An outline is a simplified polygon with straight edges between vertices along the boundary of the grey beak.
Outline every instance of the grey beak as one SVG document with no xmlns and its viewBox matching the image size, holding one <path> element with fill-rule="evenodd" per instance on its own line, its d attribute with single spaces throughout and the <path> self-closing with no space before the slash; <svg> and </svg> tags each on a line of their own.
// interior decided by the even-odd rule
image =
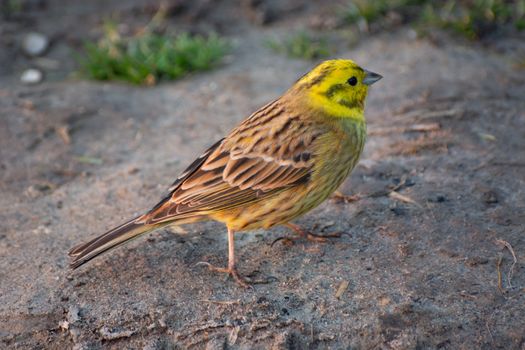
<svg viewBox="0 0 525 350">
<path fill-rule="evenodd" d="M 382 77 L 381 75 L 367 70 L 363 70 L 365 71 L 365 78 L 364 78 L 362 83 L 366 85 L 371 85 L 381 79 Z"/>
</svg>

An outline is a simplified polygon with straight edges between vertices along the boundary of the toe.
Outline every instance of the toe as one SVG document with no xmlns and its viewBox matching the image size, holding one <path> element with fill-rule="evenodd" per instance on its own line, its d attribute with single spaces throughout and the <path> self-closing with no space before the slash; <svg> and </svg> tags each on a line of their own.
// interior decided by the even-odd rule
<svg viewBox="0 0 525 350">
<path fill-rule="evenodd" d="M 322 243 L 327 242 L 327 237 L 317 235 L 310 233 L 309 232 L 306 236 L 307 239 L 314 242 L 318 242 Z"/>
<path fill-rule="evenodd" d="M 254 289 L 252 285 L 250 284 L 251 282 L 251 280 L 241 276 L 236 269 L 232 269 L 234 270 L 230 270 L 229 274 L 233 277 L 236 282 L 243 287 L 249 289 Z"/>
<path fill-rule="evenodd" d="M 209 270 L 219 272 L 225 273 L 229 273 L 230 272 L 228 268 L 223 268 L 217 267 L 207 262 L 201 262 L 203 261 L 196 263 L 196 266 L 204 266 L 208 267 Z"/>
<path fill-rule="evenodd" d="M 291 246 L 294 244 L 294 240 L 290 238 L 284 237 L 280 237 L 276 239 L 270 244 L 270 247 L 273 247 L 276 242 L 282 241 L 284 245 Z"/>
</svg>

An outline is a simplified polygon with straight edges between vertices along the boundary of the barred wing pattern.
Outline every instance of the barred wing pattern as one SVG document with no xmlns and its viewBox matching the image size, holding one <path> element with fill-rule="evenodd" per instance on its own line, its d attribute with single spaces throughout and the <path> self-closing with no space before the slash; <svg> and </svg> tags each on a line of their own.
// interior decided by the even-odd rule
<svg viewBox="0 0 525 350">
<path fill-rule="evenodd" d="M 193 163 L 175 182 L 170 189 L 170 194 L 159 203 L 147 214 L 140 219 L 144 223 L 153 224 L 196 216 L 205 216 L 210 212 L 226 210 L 271 197 L 289 187 L 308 182 L 313 166 L 312 144 L 319 135 L 308 131 L 314 129 L 298 116 L 287 114 L 278 101 L 274 101 L 261 109 L 232 131 L 228 137 L 215 144 Z"/>
</svg>

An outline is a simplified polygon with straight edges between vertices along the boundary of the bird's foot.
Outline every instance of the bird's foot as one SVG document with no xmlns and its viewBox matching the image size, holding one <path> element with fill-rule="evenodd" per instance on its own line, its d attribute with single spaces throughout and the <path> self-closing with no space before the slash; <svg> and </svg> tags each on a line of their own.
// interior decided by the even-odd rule
<svg viewBox="0 0 525 350">
<path fill-rule="evenodd" d="M 316 234 L 306 231 L 304 236 L 300 236 L 305 238 L 310 241 L 323 243 L 329 241 L 330 238 L 339 238 L 343 235 L 342 234 L 341 232 L 337 232 L 324 235 L 320 235 Z"/>
<path fill-rule="evenodd" d="M 331 198 L 339 202 L 349 203 L 358 201 L 363 197 L 362 195 L 358 193 L 359 194 L 350 195 L 346 195 L 339 191 L 335 191 L 337 192 L 334 192 Z"/>
<path fill-rule="evenodd" d="M 338 232 L 323 235 L 315 234 L 303 229 L 297 225 L 293 224 L 287 224 L 286 226 L 290 228 L 299 235 L 299 238 L 304 238 L 310 241 L 320 243 L 328 242 L 327 241 L 332 238 L 340 238 L 344 233 Z M 271 244 L 272 248 L 277 241 L 282 241 L 286 244 L 292 245 L 297 238 L 281 237 L 274 240 Z"/>
<path fill-rule="evenodd" d="M 217 267 L 207 262 L 199 262 L 195 265 L 200 265 L 207 266 L 209 270 L 222 273 L 226 273 L 232 277 L 238 284 L 245 288 L 254 289 L 251 285 L 252 281 L 251 280 L 240 275 L 235 266 L 231 267 L 221 268 L 222 267 Z"/>
<path fill-rule="evenodd" d="M 252 278 L 244 277 L 240 274 L 235 266 L 231 267 L 221 268 L 222 267 L 217 267 L 207 262 L 199 262 L 195 265 L 200 265 L 208 267 L 209 270 L 222 273 L 226 273 L 230 276 L 241 286 L 248 289 L 253 289 L 253 284 L 267 284 L 277 279 L 274 277 L 268 277 L 264 279 L 256 279 Z"/>
</svg>

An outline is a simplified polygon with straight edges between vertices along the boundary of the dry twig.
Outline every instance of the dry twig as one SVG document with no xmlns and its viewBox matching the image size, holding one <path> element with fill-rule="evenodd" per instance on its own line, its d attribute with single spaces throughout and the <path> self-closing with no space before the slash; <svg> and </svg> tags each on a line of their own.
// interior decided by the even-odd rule
<svg viewBox="0 0 525 350">
<path fill-rule="evenodd" d="M 239 299 L 235 300 L 215 300 L 203 299 L 202 302 L 212 303 L 216 304 L 227 305 L 239 304 L 240 302 L 240 300 Z"/>
<path fill-rule="evenodd" d="M 370 130 L 368 133 L 369 136 L 374 136 L 385 135 L 393 133 L 417 132 L 428 132 L 440 130 L 441 127 L 439 123 L 423 123 L 419 124 L 413 124 L 408 126 L 394 127 L 378 128 Z"/>
<path fill-rule="evenodd" d="M 416 112 L 420 112 L 420 113 L 416 115 L 416 120 L 420 120 L 436 118 L 446 118 L 453 117 L 463 112 L 458 109 L 448 109 L 450 110 L 432 111 L 414 111 Z"/>
<path fill-rule="evenodd" d="M 349 285 L 349 281 L 345 280 L 341 282 L 336 292 L 335 297 L 338 299 L 342 296 L 347 289 Z"/>
<path fill-rule="evenodd" d="M 60 137 L 64 143 L 64 144 L 68 145 L 71 144 L 71 139 L 68 126 L 67 125 L 63 125 L 61 126 L 57 126 L 55 129 L 56 132 Z"/>
<path fill-rule="evenodd" d="M 395 191 L 391 191 L 389 194 L 389 197 L 407 203 L 413 204 L 420 208 L 422 208 L 422 206 L 417 202 L 411 198 L 407 196 L 401 194 Z"/>
<path fill-rule="evenodd" d="M 487 330 L 489 334 L 491 341 L 492 344 L 494 341 L 492 333 L 488 322 L 490 321 L 487 320 L 485 324 Z"/>
<path fill-rule="evenodd" d="M 502 245 L 507 248 L 510 252 L 513 258 L 513 262 L 507 274 L 508 284 L 509 282 L 509 287 L 512 288 L 511 280 L 513 274 L 514 268 L 517 262 L 517 258 L 515 253 L 511 244 L 504 240 L 498 239 L 496 239 L 496 243 Z"/>
<path fill-rule="evenodd" d="M 502 257 L 500 256 L 497 262 L 497 266 L 498 284 L 498 288 L 503 295 L 504 293 L 504 291 L 502 287 L 502 278 L 501 269 L 500 269 L 502 261 Z"/>
<path fill-rule="evenodd" d="M 232 328 L 228 337 L 228 344 L 231 346 L 235 345 L 236 341 L 237 341 L 240 328 L 239 326 L 236 326 Z"/>
<path fill-rule="evenodd" d="M 391 191 L 396 191 L 403 187 L 406 183 L 407 177 L 406 175 L 403 175 L 400 180 L 399 183 L 391 188 Z"/>
</svg>

